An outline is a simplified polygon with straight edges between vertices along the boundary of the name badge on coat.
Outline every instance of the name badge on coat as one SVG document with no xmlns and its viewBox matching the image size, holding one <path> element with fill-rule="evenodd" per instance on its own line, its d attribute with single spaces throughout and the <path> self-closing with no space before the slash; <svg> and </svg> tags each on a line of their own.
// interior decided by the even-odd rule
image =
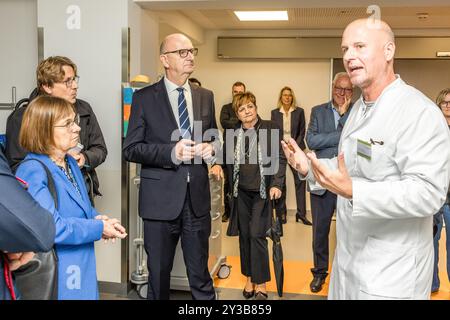
<svg viewBox="0 0 450 320">
<path fill-rule="evenodd" d="M 364 141 L 360 139 L 357 139 L 357 155 L 367 159 L 370 161 L 372 157 L 372 148 L 371 150 L 372 145 L 368 142 Z"/>
</svg>

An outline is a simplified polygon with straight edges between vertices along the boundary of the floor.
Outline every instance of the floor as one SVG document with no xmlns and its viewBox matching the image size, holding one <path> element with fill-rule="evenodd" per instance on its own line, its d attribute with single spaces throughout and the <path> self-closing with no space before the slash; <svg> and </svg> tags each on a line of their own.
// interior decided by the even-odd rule
<svg viewBox="0 0 450 320">
<path fill-rule="evenodd" d="M 288 221 L 283 228 L 284 234 L 282 241 L 284 260 L 284 271 L 285 275 L 284 284 L 284 293 L 281 298 L 277 296 L 275 281 L 273 280 L 267 284 L 269 299 L 274 300 L 311 300 L 326 299 L 328 291 L 329 277 L 327 277 L 323 290 L 316 294 L 311 292 L 309 288 L 309 284 L 312 279 L 310 269 L 312 266 L 312 228 L 301 223 L 295 223 L 295 211 L 288 211 Z M 222 300 L 245 300 L 241 293 L 247 279 L 240 272 L 240 266 L 238 242 L 238 237 L 224 237 L 222 240 L 222 253 L 226 258 L 226 263 L 231 266 L 231 271 L 229 277 L 225 279 L 219 279 L 216 274 L 214 278 L 214 284 L 217 289 L 218 298 Z M 441 287 L 438 292 L 431 295 L 431 299 L 436 300 L 450 300 L 450 284 L 446 275 L 445 260 L 445 232 L 442 232 L 440 251 L 440 258 L 439 267 L 440 271 Z M 333 221 L 331 226 L 330 237 L 330 256 L 333 257 L 336 243 L 335 234 L 335 221 Z M 191 299 L 190 293 L 186 291 L 172 291 L 171 298 L 175 300 L 182 299 Z M 123 299 L 140 299 L 135 291 L 131 291 L 128 297 L 123 297 Z M 102 294 L 100 299 L 121 299 L 112 295 Z M 227 223 L 222 223 L 223 233 L 225 234 Z M 269 239 L 269 249 L 271 257 L 271 242 Z M 272 279 L 274 279 L 273 274 L 273 268 L 271 262 Z"/>
</svg>

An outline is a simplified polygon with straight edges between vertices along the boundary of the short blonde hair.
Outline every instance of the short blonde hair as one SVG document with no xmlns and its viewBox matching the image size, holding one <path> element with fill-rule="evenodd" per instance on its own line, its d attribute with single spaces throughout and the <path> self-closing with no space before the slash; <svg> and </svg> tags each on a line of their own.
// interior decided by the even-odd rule
<svg viewBox="0 0 450 320">
<path fill-rule="evenodd" d="M 237 94 L 233 97 L 232 107 L 237 116 L 239 107 L 246 103 L 251 102 L 255 105 L 255 108 L 257 108 L 256 102 L 256 98 L 254 94 L 249 91 L 246 92 Z"/>
<path fill-rule="evenodd" d="M 76 113 L 74 106 L 66 100 L 61 98 L 49 96 L 39 96 L 30 103 L 23 116 L 19 137 L 19 144 L 27 151 L 35 153 L 48 155 L 55 145 L 54 136 L 54 126 L 57 121 L 66 117 L 72 113 Z"/>
<path fill-rule="evenodd" d="M 446 88 L 446 89 L 441 90 L 438 95 L 436 99 L 436 103 L 440 108 L 441 103 L 445 100 L 446 95 L 450 93 L 450 88 Z"/>
<path fill-rule="evenodd" d="M 283 106 L 282 101 L 282 97 L 283 91 L 288 90 L 289 90 L 292 96 L 292 101 L 290 107 L 297 107 L 297 103 L 296 98 L 294 92 L 290 87 L 286 86 L 280 90 L 278 101 L 277 104 L 278 109 L 279 108 L 281 108 Z"/>
</svg>

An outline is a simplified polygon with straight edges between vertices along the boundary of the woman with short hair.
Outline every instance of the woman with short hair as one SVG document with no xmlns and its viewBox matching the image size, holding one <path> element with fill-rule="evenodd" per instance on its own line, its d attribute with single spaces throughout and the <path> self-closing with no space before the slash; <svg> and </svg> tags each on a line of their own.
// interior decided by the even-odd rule
<svg viewBox="0 0 450 320">
<path fill-rule="evenodd" d="M 263 120 L 258 116 L 255 96 L 250 92 L 236 94 L 233 99 L 233 108 L 240 122 L 239 126 L 234 132 L 234 143 L 224 141 L 225 155 L 229 153 L 234 154 L 234 161 L 226 165 L 229 176 L 229 185 L 232 195 L 231 210 L 227 235 L 235 236 L 239 234 L 239 241 L 241 265 L 241 273 L 247 277 L 247 281 L 243 291 L 243 296 L 248 299 L 254 296 L 258 300 L 267 300 L 266 282 L 270 281 L 270 276 L 267 235 L 267 231 L 271 226 L 272 207 L 271 200 L 281 197 L 281 188 L 283 184 L 286 160 L 280 146 L 280 130 L 274 122 Z"/>
</svg>

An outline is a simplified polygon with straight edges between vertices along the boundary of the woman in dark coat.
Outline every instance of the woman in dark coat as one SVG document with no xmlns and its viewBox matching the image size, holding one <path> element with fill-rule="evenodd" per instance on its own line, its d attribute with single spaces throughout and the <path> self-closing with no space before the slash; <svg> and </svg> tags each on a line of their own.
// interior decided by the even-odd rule
<svg viewBox="0 0 450 320">
<path fill-rule="evenodd" d="M 270 280 L 268 248 L 266 233 L 271 224 L 271 199 L 280 199 L 285 172 L 286 161 L 280 147 L 281 136 L 279 127 L 272 121 L 263 120 L 258 116 L 255 96 L 250 92 L 239 94 L 233 97 L 233 107 L 240 121 L 239 126 L 236 130 L 227 131 L 225 135 L 225 155 L 228 155 L 226 165 L 230 178 L 230 188 L 232 195 L 231 214 L 227 234 L 232 236 L 239 235 L 241 270 L 242 274 L 247 276 L 247 282 L 243 291 L 243 296 L 248 299 L 254 296 L 259 300 L 267 300 L 266 282 Z"/>
</svg>

